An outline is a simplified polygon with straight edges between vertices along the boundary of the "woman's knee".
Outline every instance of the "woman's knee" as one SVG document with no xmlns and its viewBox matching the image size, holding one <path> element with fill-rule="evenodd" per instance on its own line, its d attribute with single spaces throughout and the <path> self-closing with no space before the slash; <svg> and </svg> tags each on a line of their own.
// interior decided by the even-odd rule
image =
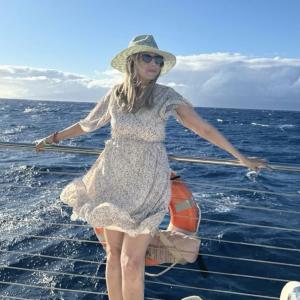
<svg viewBox="0 0 300 300">
<path fill-rule="evenodd" d="M 121 264 L 122 270 L 124 274 L 128 278 L 134 278 L 138 276 L 140 276 L 141 270 L 143 270 L 145 262 L 145 258 L 138 255 L 131 255 L 124 253 L 122 253 L 121 256 Z"/>
<path fill-rule="evenodd" d="M 120 264 L 121 262 L 120 257 L 121 259 L 121 249 L 117 247 L 113 247 L 107 246 L 106 248 L 107 262 L 111 264 Z"/>
<path fill-rule="evenodd" d="M 124 233 L 123 233 L 116 231 L 106 230 L 105 228 L 105 235 L 107 244 L 106 245 L 107 262 L 111 264 L 120 264 L 120 259 L 122 246 Z"/>
<path fill-rule="evenodd" d="M 121 258 L 121 262 L 122 272 L 126 278 L 130 278 L 132 280 L 139 278 L 144 275 L 145 261 L 145 256 L 147 248 L 151 240 L 151 236 L 147 234 L 140 235 L 136 237 L 132 237 L 125 233 L 122 249 Z"/>
</svg>

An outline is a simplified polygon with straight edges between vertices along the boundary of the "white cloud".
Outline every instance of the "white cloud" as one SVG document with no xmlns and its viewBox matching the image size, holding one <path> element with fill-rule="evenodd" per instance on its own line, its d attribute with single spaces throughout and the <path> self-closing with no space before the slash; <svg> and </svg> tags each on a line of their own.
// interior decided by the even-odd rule
<svg viewBox="0 0 300 300">
<path fill-rule="evenodd" d="M 91 79 L 85 76 L 56 70 L 19 66 L 8 66 L 2 65 L 0 68 L 0 97 L 9 98 L 43 100 L 49 100 L 90 101 L 95 101 L 103 95 L 109 86 L 108 82 L 109 78 L 98 80 Z"/>
<path fill-rule="evenodd" d="M 269 58 L 248 57 L 237 53 L 214 53 L 185 56 L 177 56 L 177 64 L 171 72 L 161 77 L 159 81 L 164 84 L 171 86 L 186 97 L 196 106 L 277 109 L 300 110 L 300 59 L 293 59 L 277 57 Z M 109 69 L 102 72 L 95 70 L 95 79 L 81 75 L 50 69 L 35 68 L 26 66 L 9 66 L 1 65 L 0 70 L 0 97 L 9 98 L 36 99 L 46 100 L 97 101 L 105 92 L 109 88 L 122 80 L 122 74 L 115 70 Z"/>
<path fill-rule="evenodd" d="M 174 70 L 162 78 L 163 83 L 171 82 L 176 84 L 176 89 L 183 94 L 193 102 L 195 106 L 222 107 L 249 108 L 300 110 L 300 59 L 292 59 L 276 57 L 274 58 L 258 58 L 248 57 L 238 54 L 216 53 L 214 54 L 204 54 L 188 56 L 181 56 L 177 57 L 178 62 Z"/>
</svg>

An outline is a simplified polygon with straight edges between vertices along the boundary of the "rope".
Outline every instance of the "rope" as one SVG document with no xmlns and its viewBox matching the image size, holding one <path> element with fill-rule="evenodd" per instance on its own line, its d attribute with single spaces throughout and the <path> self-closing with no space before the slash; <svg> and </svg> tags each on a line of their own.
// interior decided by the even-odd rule
<svg viewBox="0 0 300 300">
<path fill-rule="evenodd" d="M 274 246 L 270 245 L 262 244 L 249 243 L 243 242 L 239 242 L 227 240 L 211 238 L 201 237 L 202 240 L 214 241 L 218 242 L 235 244 L 240 245 L 250 246 L 257 247 L 267 248 L 271 249 L 287 251 L 298 252 L 300 252 L 300 249 L 296 249 L 281 247 Z"/>
<path fill-rule="evenodd" d="M 245 192 L 249 192 L 265 194 L 281 196 L 290 197 L 299 197 L 300 193 L 298 192 L 289 193 L 275 192 L 261 190 L 244 188 L 230 187 L 226 186 L 216 185 L 204 182 L 198 182 L 191 180 L 185 180 L 184 183 L 189 184 L 194 184 L 194 183 L 200 186 L 206 186 L 223 189 L 227 190 L 231 190 Z M 59 171 L 40 171 L 40 170 L 37 172 L 42 173 L 50 174 L 63 175 L 71 175 L 78 176 L 78 177 L 82 176 L 82 173 L 61 172 Z M 12 186 L 15 188 L 39 188 L 49 190 L 57 191 L 57 189 L 53 189 L 48 187 L 43 187 L 35 186 L 37 187 L 17 185 L 19 186 Z M 3 183 L 1 183 L 2 185 L 7 186 L 11 189 L 12 185 Z"/>
<path fill-rule="evenodd" d="M 145 282 L 153 284 L 158 284 L 167 286 L 173 288 L 171 287 L 185 288 L 203 291 L 218 293 L 228 294 L 241 296 L 254 297 L 265 299 L 274 299 L 278 300 L 278 297 L 274 297 L 261 295 L 256 294 L 242 293 L 231 291 L 212 289 L 196 287 L 184 285 L 165 283 L 167 282 L 157 282 L 146 280 L 145 281 Z M 57 288 L 53 287 L 45 287 L 41 286 L 18 283 L 12 282 L 0 281 L 0 284 L 13 285 L 14 285 L 33 288 L 38 288 L 50 290 L 56 290 L 66 292 L 85 293 L 85 294 L 106 295 L 108 293 L 104 293 L 87 291 L 68 289 Z M 155 299 L 153 298 L 144 298 L 147 299 Z"/>
<path fill-rule="evenodd" d="M 185 162 L 200 163 L 215 164 L 219 164 L 229 166 L 243 166 L 241 163 L 235 160 L 224 159 L 204 158 L 184 157 L 169 155 L 169 158 L 178 161 Z M 277 164 L 269 163 L 267 167 L 270 170 L 276 170 L 294 172 L 300 172 L 300 166 L 295 166 L 284 164 Z"/>
<path fill-rule="evenodd" d="M 223 291 L 211 289 L 205 289 L 197 287 L 192 286 L 175 284 L 171 284 L 166 282 L 145 280 L 145 282 L 150 283 L 163 285 L 170 286 L 174 286 L 187 289 L 185 288 L 200 290 L 219 292 L 230 294 L 248 296 L 254 297 L 255 296 L 262 298 L 260 297 L 265 297 L 269 299 L 278 299 L 266 296 L 249 294 L 245 293 L 241 293 L 230 291 Z M 103 277 L 98 276 L 94 276 L 70 273 L 46 270 L 32 269 L 15 267 L 5 266 L 3 267 L 5 268 L 24 271 L 35 272 L 50 273 L 54 274 L 71 276 L 87 278 L 99 280 L 105 280 L 105 278 Z M 107 295 L 107 293 L 103 293 L 88 291 L 82 291 L 80 292 L 92 294 L 90 293 L 101 295 Z M 45 288 L 55 290 L 64 290 L 66 289 L 51 288 L 43 287 L 39 286 L 37 287 L 41 288 Z M 274 280 L 274 279 L 266 278 L 258 278 L 261 279 L 270 280 Z M 275 279 L 276 281 L 279 281 L 286 282 L 288 281 L 284 280 Z M 25 284 L 16 283 L 12 283 L 12 284 L 21 285 L 25 285 Z M 0 283 L 5 283 L 9 284 L 9 282 L 6 282 L 0 281 Z M 72 290 L 68 289 L 67 291 L 76 291 L 77 293 L 77 290 Z M 25 286 L 36 287 L 38 286 L 36 286 L 28 285 Z M 216 273 L 222 274 L 223 273 L 217 272 L 213 272 Z M 246 276 L 249 277 L 251 276 Z"/>
<path fill-rule="evenodd" d="M 164 274 L 173 268 L 174 268 L 177 263 L 178 262 L 175 262 L 169 266 L 165 268 L 166 269 L 160 272 L 155 274 L 153 273 L 144 272 L 146 273 L 144 274 L 150 277 L 158 277 Z"/>
<path fill-rule="evenodd" d="M 300 229 L 293 229 L 282 227 L 278 227 L 263 225 L 252 224 L 237 222 L 224 221 L 220 220 L 210 219 L 201 218 L 201 221 L 211 222 L 224 224 L 228 224 L 242 226 L 252 227 L 256 228 L 260 228 L 276 230 L 289 232 L 293 232 L 300 233 Z"/>
<path fill-rule="evenodd" d="M 296 252 L 300 252 L 300 249 L 296 249 L 274 246 L 270 245 L 260 244 L 241 242 L 212 238 L 205 237 L 199 236 L 199 239 L 203 241 L 204 240 L 220 242 L 225 243 L 229 243 L 238 245 L 249 246 L 267 248 L 271 249 L 287 251 Z M 99 241 L 94 241 L 79 239 L 58 237 L 40 236 L 36 235 L 20 234 L 10 233 L 11 236 L 20 237 L 31 238 L 48 239 L 53 240 L 72 241 L 70 242 L 84 243 L 99 244 Z M 182 253 L 191 253 L 187 251 L 186 251 L 182 251 Z"/>
<path fill-rule="evenodd" d="M 37 272 L 53 274 L 60 275 L 76 277 L 80 277 L 84 278 L 100 280 L 104 280 L 106 279 L 105 277 L 88 275 L 65 272 L 50 270 L 46 270 L 36 269 L 32 268 L 32 269 L 20 267 L 9 266 L 5 265 L 1 265 L 1 268 L 5 269 L 9 269 L 21 271 Z"/>
<path fill-rule="evenodd" d="M 201 221 L 225 224 L 250 227 L 255 228 L 259 228 L 275 230 L 282 231 L 300 233 L 300 229 L 290 228 L 271 226 L 266 225 L 252 224 L 240 222 L 235 222 L 220 220 L 213 219 L 201 218 Z M 64 223 L 58 223 L 48 222 L 44 220 L 40 220 L 39 219 L 40 223 L 51 226 L 72 227 L 76 227 L 93 228 L 91 225 L 87 224 Z M 15 222 L 20 223 L 30 223 L 34 221 L 30 220 L 10 220 L 11 223 Z M 187 218 L 190 220 L 198 219 L 198 218 L 187 216 L 179 215 L 175 214 L 174 216 L 182 218 Z"/>
<path fill-rule="evenodd" d="M 294 193 L 280 193 L 264 191 L 252 189 L 253 190 L 247 189 L 238 188 L 230 187 L 223 187 L 223 186 L 207 184 L 208 186 L 211 186 L 219 188 L 230 189 L 240 191 L 244 191 L 258 193 L 265 193 L 272 194 L 280 196 L 295 197 L 300 197 L 300 194 Z M 247 206 L 249 205 L 234 204 L 235 207 L 238 207 L 248 209 L 267 211 L 280 213 L 299 214 L 300 214 L 300 211 L 291 210 L 277 209 L 267 207 Z M 6 187 L 10 189 L 13 188 L 29 188 L 33 189 L 37 188 L 57 192 L 57 188 L 53 188 L 36 186 L 26 186 L 18 185 L 14 186 L 10 184 L 5 184 L 1 183 L 1 185 Z M 200 202 L 206 202 L 216 204 L 216 201 L 203 198 Z M 62 208 L 63 207 L 69 207 L 67 204 L 61 203 Z M 205 186 L 206 184 L 198 183 L 201 187 L 201 185 Z M 185 183 L 189 183 L 189 181 L 184 181 Z M 174 199 L 178 199 L 175 196 Z M 182 217 L 186 217 L 184 216 L 179 216 Z M 49 172 L 44 172 L 47 173 Z"/>
<path fill-rule="evenodd" d="M 159 282 L 150 281 L 154 284 L 159 284 L 167 286 L 182 288 L 188 289 L 192 289 L 196 290 L 212 292 L 219 293 L 235 295 L 242 296 L 253 297 L 267 299 L 274 299 L 278 300 L 278 297 L 274 297 L 261 295 L 256 294 L 242 293 L 231 291 L 220 290 L 214 289 L 203 288 L 190 286 L 185 285 L 173 284 L 173 283 L 171 284 L 159 281 Z"/>
<path fill-rule="evenodd" d="M 188 184 L 194 183 L 201 186 L 206 186 L 223 189 L 228 190 L 232 190 L 245 192 L 249 192 L 266 194 L 282 196 L 293 197 L 299 197 L 300 195 L 300 193 L 298 192 L 290 193 L 274 192 L 262 190 L 253 189 L 245 188 L 241 188 L 226 186 L 217 185 L 204 182 L 199 182 L 201 183 L 191 180 L 185 180 L 184 182 Z"/>
<path fill-rule="evenodd" d="M 49 270 L 33 269 L 35 268 L 29 269 L 30 268 L 17 267 L 5 265 L 1 265 L 1 268 L 6 269 L 10 269 L 23 271 L 38 272 L 46 273 L 76 277 L 88 278 L 89 279 L 103 280 L 107 279 L 105 277 L 90 275 L 79 274 L 66 272 L 57 271 Z M 230 276 L 236 277 L 247 278 L 255 279 L 260 280 L 265 280 L 269 281 L 282 282 L 284 283 L 292 280 L 289 279 L 273 278 L 270 277 L 256 276 L 244 274 L 229 273 L 223 272 L 213 271 L 209 271 L 202 269 L 194 270 L 196 269 L 189 269 L 189 271 L 198 272 L 203 272 L 211 274 Z M 174 264 L 170 266 L 169 266 L 164 270 L 162 274 L 168 271 L 171 266 L 173 268 Z M 157 274 L 152 274 L 149 276 L 157 276 Z M 181 271 L 186 269 L 181 267 Z M 105 262 L 104 265 L 106 265 Z"/>
<path fill-rule="evenodd" d="M 29 253 L 20 251 L 12 250 L 0 250 L 0 252 L 8 253 L 12 253 L 20 255 L 35 256 L 46 258 L 62 260 L 67 260 L 75 262 L 88 263 L 93 264 L 97 264 L 97 265 L 102 262 L 96 261 L 87 260 L 77 259 L 65 257 L 52 256 L 38 253 Z"/>
<path fill-rule="evenodd" d="M 99 155 L 103 150 L 104 149 L 95 148 L 77 147 L 69 146 L 65 146 L 59 145 L 61 146 L 53 145 L 45 145 L 45 151 L 55 152 L 76 153 L 91 155 Z M 35 151 L 35 144 L 25 143 L 18 143 L 4 142 L 0 142 L 0 148 L 16 149 L 27 150 Z"/>
<path fill-rule="evenodd" d="M 29 238 L 34 238 L 45 239 L 56 240 L 69 241 L 73 242 L 82 243 L 99 244 L 99 241 L 94 241 L 78 239 L 65 238 L 61 237 L 51 237 L 34 235 L 20 234 L 16 234 L 12 233 L 10 234 L 11 236 L 20 237 L 18 236 Z M 194 254 L 194 252 L 188 251 L 181 251 L 181 253 L 190 253 Z M 158 246 L 148 246 L 154 248 L 158 248 Z M 100 243 L 107 244 L 104 241 Z"/>
<path fill-rule="evenodd" d="M 209 158 L 191 157 L 183 157 L 171 155 L 168 155 L 169 159 L 181 162 L 186 162 L 206 164 L 219 164 L 227 166 L 240 166 L 244 167 L 240 162 L 236 160 L 222 159 Z M 99 148 L 75 147 L 70 146 L 44 145 L 45 151 L 58 152 L 73 153 L 77 153 L 91 155 L 98 155 L 104 150 Z M 25 143 L 20 143 L 0 142 L 0 148 L 20 149 L 25 150 L 35 150 L 35 144 Z M 300 166 L 295 166 L 284 164 L 286 165 L 280 164 L 274 164 L 270 163 L 272 164 L 268 164 L 267 168 L 271 170 L 276 170 L 294 172 L 300 172 Z"/>
<path fill-rule="evenodd" d="M 0 284 L 13 285 L 25 287 L 36 288 L 49 290 L 54 291 L 70 292 L 79 293 L 89 294 L 100 295 L 108 295 L 107 293 L 99 292 L 95 292 L 84 290 L 80 290 L 68 289 L 52 287 L 43 287 L 45 286 L 27 284 L 15 282 L 0 281 Z"/>
<path fill-rule="evenodd" d="M 0 250 L 0 252 L 5 253 L 11 253 L 21 255 L 32 256 L 36 256 L 44 258 L 63 260 L 85 263 L 94 264 L 98 265 L 100 263 L 105 264 L 104 262 L 89 260 L 78 259 L 66 257 L 54 256 L 37 253 L 31 253 L 13 250 Z M 266 264 L 270 264 L 284 266 L 299 268 L 300 268 L 300 264 L 293 264 L 281 262 L 272 261 L 260 260 L 245 258 L 219 255 L 204 253 L 202 253 L 198 255 L 200 256 L 204 256 L 217 258 L 222 259 L 236 260 L 243 261 L 259 263 Z M 157 267 L 164 268 L 167 266 L 161 265 L 155 266 Z M 192 271 L 194 269 L 187 268 L 183 268 L 188 271 Z M 174 267 L 174 269 L 182 269 L 182 267 Z"/>
<path fill-rule="evenodd" d="M 76 293 L 80 293 L 98 295 L 103 295 L 108 296 L 108 293 L 102 292 L 96 292 L 84 290 L 66 289 L 62 288 L 50 287 L 43 287 L 45 286 L 27 284 L 14 282 L 0 281 L 0 284 L 13 285 L 25 287 L 36 288 L 49 290 L 54 291 L 71 292 Z M 144 299 L 153 300 L 162 300 L 164 299 L 152 298 L 146 298 Z M 18 299 L 28 299 L 26 298 L 15 298 Z M 41 270 L 35 270 L 34 271 L 38 272 Z M 30 299 L 28 300 L 32 300 L 34 299 Z M 24 270 L 26 269 L 24 268 L 23 268 Z M 44 272 L 44 270 L 41 271 Z M 83 276 L 81 275 L 80 275 L 81 277 Z M 9 296 L 4 296 L 7 297 Z"/>
<path fill-rule="evenodd" d="M 226 259 L 243 261 L 259 263 L 267 264 L 271 264 L 283 266 L 293 267 L 300 268 L 300 265 L 298 264 L 294 264 L 279 262 L 273 261 L 259 260 L 246 258 L 238 257 L 227 256 L 210 254 L 206 253 L 201 253 L 202 256 L 213 257 L 222 259 Z"/>
<path fill-rule="evenodd" d="M 234 207 L 238 207 L 247 209 L 260 210 L 273 212 L 280 213 L 300 214 L 300 211 L 294 211 L 279 209 L 270 208 L 266 207 L 248 206 L 249 205 L 234 204 Z M 204 200 L 200 200 L 204 203 L 204 202 L 208 202 L 211 203 L 216 204 L 216 200 L 202 199 Z M 67 204 L 66 207 L 68 207 Z M 225 202 L 224 204 L 226 204 Z"/>
<path fill-rule="evenodd" d="M 0 294 L 0 299 L 10 299 L 25 300 L 36 300 L 32 298 L 27 298 L 12 296 L 8 296 L 6 295 L 4 296 Z"/>
</svg>

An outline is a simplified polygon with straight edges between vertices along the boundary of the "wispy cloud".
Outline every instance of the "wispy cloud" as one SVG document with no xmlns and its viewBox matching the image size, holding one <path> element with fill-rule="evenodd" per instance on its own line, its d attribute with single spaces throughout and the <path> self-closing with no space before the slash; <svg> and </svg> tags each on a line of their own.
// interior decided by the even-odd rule
<svg viewBox="0 0 300 300">
<path fill-rule="evenodd" d="M 185 96 L 196 106 L 223 107 L 248 108 L 281 109 L 300 110 L 300 59 L 293 59 L 277 57 L 271 58 L 261 58 L 244 56 L 238 53 L 214 53 L 184 56 L 178 56 L 176 67 L 169 73 L 160 78 L 160 82 L 173 87 Z M 0 97 L 7 98 L 49 100 L 92 101 L 98 100 L 109 87 L 122 80 L 122 76 L 118 71 L 110 69 L 103 72 L 95 71 L 95 78 L 88 78 L 87 76 L 50 69 L 46 69 L 22 66 L 1 65 L 0 70 Z"/>
</svg>

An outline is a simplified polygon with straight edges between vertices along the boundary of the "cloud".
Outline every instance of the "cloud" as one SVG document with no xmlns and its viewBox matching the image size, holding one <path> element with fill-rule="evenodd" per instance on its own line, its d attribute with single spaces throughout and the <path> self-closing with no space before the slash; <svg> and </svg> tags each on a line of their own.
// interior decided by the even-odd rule
<svg viewBox="0 0 300 300">
<path fill-rule="evenodd" d="M 106 91 L 109 84 L 109 77 L 102 80 L 94 80 L 82 75 L 50 69 L 35 68 L 26 66 L 12 66 L 2 65 L 0 68 L 0 97 L 7 98 L 22 99 L 45 100 L 91 101 L 89 102 L 96 101 Z"/>
<path fill-rule="evenodd" d="M 187 98 L 196 106 L 271 109 L 300 110 L 300 59 L 283 58 L 279 57 L 269 58 L 250 57 L 235 53 L 212 53 L 210 54 L 200 54 L 185 56 L 177 56 L 177 64 L 171 72 L 161 77 L 159 82 L 173 87 Z M 34 99 L 41 100 L 96 101 L 111 87 L 122 80 L 122 74 L 113 69 L 102 71 L 95 71 L 95 78 L 90 78 L 86 76 L 50 69 L 46 69 L 23 66 L 17 66 L 1 65 L 0 70 L 0 98 Z"/>
<path fill-rule="evenodd" d="M 181 56 L 177 57 L 178 63 L 172 72 L 170 72 L 164 80 L 164 83 L 172 82 L 172 86 L 176 83 L 174 87 L 188 98 L 197 106 L 220 107 L 249 108 L 300 110 L 300 59 L 290 59 L 277 57 L 273 58 L 254 58 L 243 56 L 239 54 L 217 53 L 213 54 L 206 54 L 187 56 Z"/>
</svg>

